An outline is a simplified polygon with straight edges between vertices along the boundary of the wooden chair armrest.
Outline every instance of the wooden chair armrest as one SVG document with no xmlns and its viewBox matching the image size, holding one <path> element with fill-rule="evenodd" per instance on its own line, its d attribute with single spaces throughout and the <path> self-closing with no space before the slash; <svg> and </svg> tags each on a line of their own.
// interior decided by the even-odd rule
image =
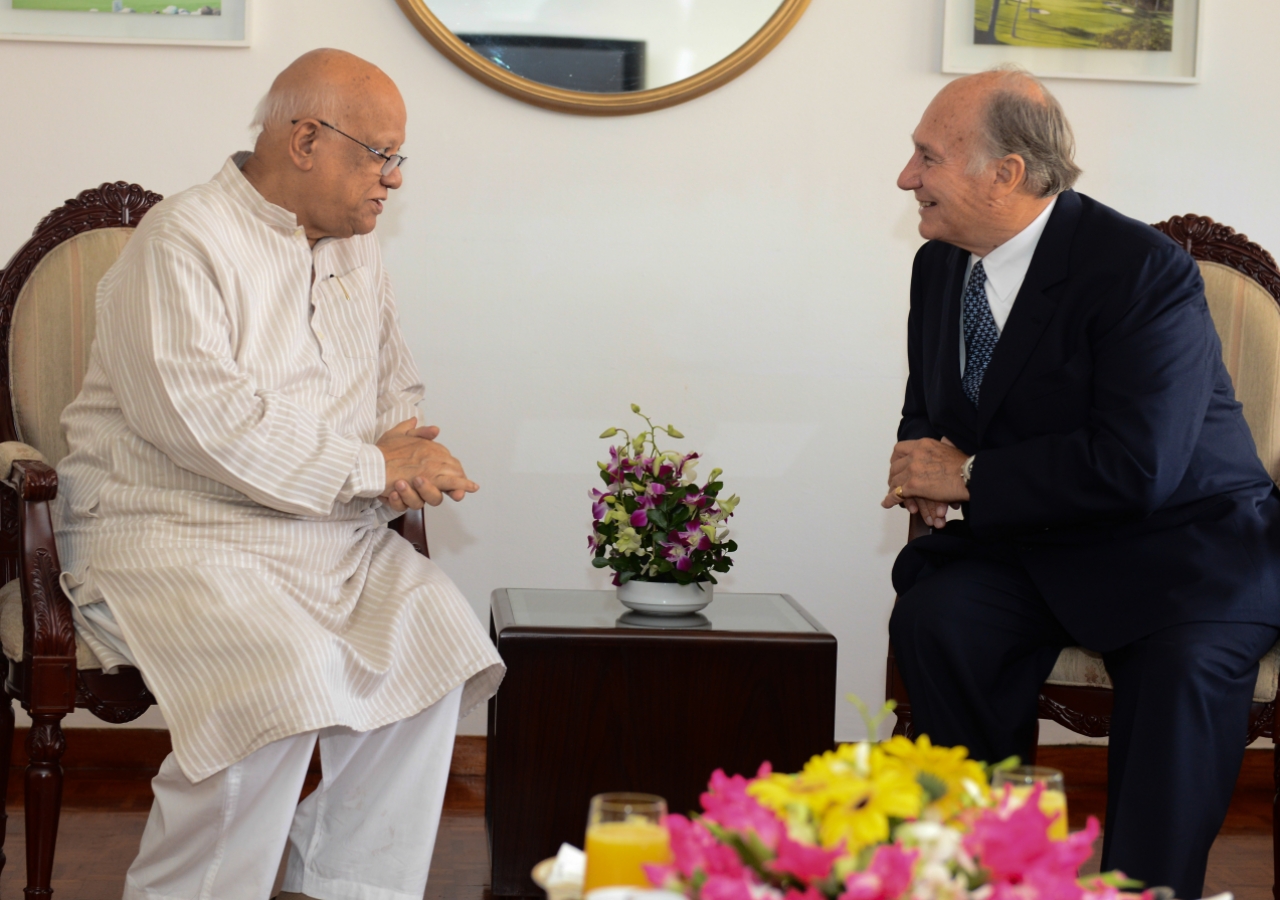
<svg viewBox="0 0 1280 900">
<path fill-rule="evenodd" d="M 918 513 L 912 513 L 909 519 L 909 527 L 907 541 L 908 543 L 920 537 L 930 534 L 932 530 L 924 521 L 922 516 Z"/>
<path fill-rule="evenodd" d="M 19 528 L 19 576 L 21 580 L 23 604 L 23 656 L 40 674 L 33 673 L 30 684 L 42 686 L 30 698 L 30 712 L 35 713 L 69 712 L 74 709 L 76 642 L 70 602 L 63 593 L 59 579 L 61 573 L 49 506 L 57 492 L 57 472 L 45 463 L 33 460 L 14 461 L 9 483 L 17 495 L 17 513 Z"/>
<path fill-rule="evenodd" d="M 12 465 L 10 480 L 22 501 L 52 501 L 57 496 L 57 475 L 55 470 L 46 463 L 36 460 L 15 460 Z"/>
<path fill-rule="evenodd" d="M 388 523 L 388 527 L 409 541 L 420 554 L 430 557 L 425 527 L 424 510 L 408 510 L 405 514 Z"/>
</svg>

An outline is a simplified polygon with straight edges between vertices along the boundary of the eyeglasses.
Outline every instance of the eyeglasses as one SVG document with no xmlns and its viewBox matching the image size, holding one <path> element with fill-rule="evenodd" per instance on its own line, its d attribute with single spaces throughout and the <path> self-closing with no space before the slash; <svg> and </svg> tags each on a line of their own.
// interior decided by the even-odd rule
<svg viewBox="0 0 1280 900">
<path fill-rule="evenodd" d="M 382 177 L 387 177 L 405 162 L 407 157 L 397 154 L 388 155 L 368 145 L 349 135 L 332 125 L 322 120 L 315 119 L 322 125 L 358 144 L 372 154 L 384 161 L 381 170 Z M 297 124 L 298 120 L 291 120 L 291 124 Z"/>
</svg>

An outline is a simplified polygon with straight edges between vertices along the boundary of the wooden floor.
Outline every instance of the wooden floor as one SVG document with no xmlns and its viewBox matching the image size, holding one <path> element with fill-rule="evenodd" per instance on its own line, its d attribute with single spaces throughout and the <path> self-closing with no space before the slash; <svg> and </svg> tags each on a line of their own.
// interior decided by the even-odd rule
<svg viewBox="0 0 1280 900">
<path fill-rule="evenodd" d="M 146 819 L 149 789 L 144 780 L 89 778 L 68 773 L 67 803 L 63 812 L 53 884 L 57 900 L 119 900 L 124 873 L 136 850 Z M 1249 751 L 1228 820 L 1211 854 L 1205 896 L 1228 890 L 1239 900 L 1271 900 L 1271 751 Z M 475 774 L 451 776 L 426 900 L 488 900 L 488 860 L 483 820 L 483 778 Z M 1065 770 L 1073 829 L 1083 826 L 1086 816 L 1105 814 L 1105 748 L 1043 748 L 1038 763 Z M 10 862 L 0 874 L 0 900 L 18 900 L 24 880 L 23 828 L 17 783 L 11 778 L 6 849 Z"/>
</svg>

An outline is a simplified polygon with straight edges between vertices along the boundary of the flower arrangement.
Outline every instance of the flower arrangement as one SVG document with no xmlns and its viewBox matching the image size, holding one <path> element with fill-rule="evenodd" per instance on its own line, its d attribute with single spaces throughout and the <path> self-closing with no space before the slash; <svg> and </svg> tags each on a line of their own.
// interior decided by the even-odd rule
<svg viewBox="0 0 1280 900">
<path fill-rule="evenodd" d="M 594 567 L 613 569 L 613 584 L 622 585 L 632 580 L 684 584 L 717 581 L 712 572 L 726 573 L 733 563 L 729 555 L 737 550 L 736 542 L 729 540 L 725 525 L 740 501 L 737 496 L 722 497 L 721 469 L 713 469 L 705 483 L 699 485 L 695 469 L 700 454 L 658 450 L 656 436 L 659 431 L 676 440 L 684 437 L 673 425 L 657 426 L 634 403 L 630 409 L 644 420 L 647 428 L 633 436 L 623 428 L 608 427 L 600 436 L 604 440 L 622 433 L 626 440 L 609 448 L 610 461 L 598 463 L 605 490 L 592 489 L 593 529 L 588 541 Z"/>
<path fill-rule="evenodd" d="M 1089 858 L 1100 826 L 1092 816 L 1084 830 L 1057 842 L 1048 836 L 1048 826 L 1060 812 L 1049 817 L 1039 807 L 1040 785 L 1028 796 L 989 790 L 986 767 L 968 758 L 965 749 L 933 747 L 926 735 L 915 741 L 898 735 L 886 742 L 846 744 L 811 759 L 799 774 L 775 774 L 767 761 L 752 779 L 715 772 L 701 800 L 701 816 L 668 816 L 673 863 L 644 867 L 652 884 L 696 900 L 1043 900 L 1116 900 L 1131 885 L 1119 872 L 1078 880 L 1078 867 Z"/>
</svg>

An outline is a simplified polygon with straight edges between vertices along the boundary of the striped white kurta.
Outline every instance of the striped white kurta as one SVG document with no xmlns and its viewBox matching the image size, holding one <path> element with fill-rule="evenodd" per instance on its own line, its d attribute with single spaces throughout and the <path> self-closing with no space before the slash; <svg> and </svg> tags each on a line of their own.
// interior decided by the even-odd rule
<svg viewBox="0 0 1280 900">
<path fill-rule="evenodd" d="M 274 740 L 336 724 L 365 731 L 413 715 L 464 683 L 463 713 L 494 694 L 505 669 L 474 613 L 447 575 L 384 525 L 393 515 L 377 498 L 384 488 L 385 464 L 374 441 L 390 427 L 417 414 L 423 388 L 398 324 L 394 299 L 373 235 L 323 240 L 311 249 L 293 214 L 264 200 L 238 170 L 247 154 L 236 154 L 212 181 L 168 198 L 149 212 L 98 290 L 96 337 L 82 391 L 61 417 L 71 452 L 58 466 L 60 486 L 54 521 L 66 583 L 77 606 L 105 600 L 170 725 L 176 757 L 188 778 L 199 781 Z"/>
</svg>

